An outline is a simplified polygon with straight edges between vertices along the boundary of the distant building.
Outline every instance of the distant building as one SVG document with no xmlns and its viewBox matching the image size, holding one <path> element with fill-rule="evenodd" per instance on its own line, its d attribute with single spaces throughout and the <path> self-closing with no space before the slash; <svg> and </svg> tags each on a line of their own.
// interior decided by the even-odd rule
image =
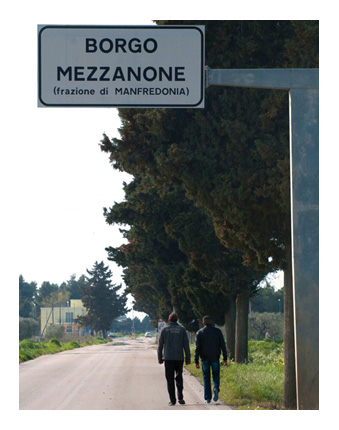
<svg viewBox="0 0 339 430">
<path fill-rule="evenodd" d="M 44 335 L 49 325 L 63 325 L 65 333 L 74 334 L 82 334 L 80 325 L 74 322 L 74 321 L 78 316 L 87 315 L 87 310 L 80 299 L 70 299 L 70 306 L 60 307 L 41 307 L 41 334 Z"/>
</svg>

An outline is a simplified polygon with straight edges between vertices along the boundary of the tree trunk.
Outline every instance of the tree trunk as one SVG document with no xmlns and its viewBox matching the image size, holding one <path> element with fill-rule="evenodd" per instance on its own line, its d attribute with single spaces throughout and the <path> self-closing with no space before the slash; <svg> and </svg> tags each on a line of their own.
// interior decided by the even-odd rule
<svg viewBox="0 0 339 430">
<path fill-rule="evenodd" d="M 248 361 L 248 321 L 249 299 L 249 288 L 246 288 L 242 293 L 237 295 L 236 302 L 236 334 L 235 357 L 235 363 L 244 363 Z"/>
<path fill-rule="evenodd" d="M 235 360 L 235 333 L 236 311 L 236 295 L 228 295 L 228 305 L 227 309 L 225 313 L 225 319 L 226 341 L 226 346 L 229 360 Z"/>
<path fill-rule="evenodd" d="M 284 381 L 283 404 L 285 409 L 297 409 L 296 392 L 296 382 L 295 359 L 294 327 L 293 302 L 292 273 L 292 266 L 291 247 L 290 244 L 286 247 L 286 256 L 288 263 L 288 269 L 284 271 Z"/>
</svg>

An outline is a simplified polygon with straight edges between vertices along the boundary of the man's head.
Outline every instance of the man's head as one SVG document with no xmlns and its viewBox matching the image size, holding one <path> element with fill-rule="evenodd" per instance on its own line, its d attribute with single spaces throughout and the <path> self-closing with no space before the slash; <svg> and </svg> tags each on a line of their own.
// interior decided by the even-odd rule
<svg viewBox="0 0 339 430">
<path fill-rule="evenodd" d="M 203 319 L 203 324 L 206 325 L 213 325 L 213 321 L 211 317 L 209 316 L 204 316 Z"/>
<path fill-rule="evenodd" d="M 178 317 L 176 313 L 171 313 L 169 316 L 168 321 L 171 322 L 176 322 L 178 321 Z"/>
</svg>

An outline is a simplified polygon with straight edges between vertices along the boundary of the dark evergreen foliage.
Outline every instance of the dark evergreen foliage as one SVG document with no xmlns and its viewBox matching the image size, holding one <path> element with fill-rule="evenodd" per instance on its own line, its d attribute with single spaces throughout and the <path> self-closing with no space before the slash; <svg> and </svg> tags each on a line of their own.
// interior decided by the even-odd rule
<svg viewBox="0 0 339 430">
<path fill-rule="evenodd" d="M 37 284 L 34 282 L 29 283 L 25 281 L 21 274 L 19 277 L 19 316 L 22 317 L 27 318 L 35 316 L 34 313 L 34 300 L 36 293 L 37 288 Z"/>
<path fill-rule="evenodd" d="M 98 331 L 102 330 L 105 338 L 112 324 L 113 320 L 119 316 L 124 315 L 128 310 L 126 307 L 126 294 L 118 295 L 121 285 L 117 286 L 113 285 L 111 280 L 112 274 L 108 267 L 105 267 L 103 262 L 99 263 L 95 262 L 92 270 L 87 270 L 89 277 L 86 277 L 86 285 L 82 287 L 82 302 L 88 311 L 87 315 L 78 317 L 77 322 L 84 326 L 88 326 L 92 329 Z"/>
<path fill-rule="evenodd" d="M 214 287 L 220 297 L 226 292 L 225 272 L 234 279 L 235 271 L 242 278 L 246 272 L 245 266 L 238 270 L 237 264 L 227 264 L 219 271 L 213 250 L 215 240 L 209 241 L 211 229 L 223 248 L 219 257 L 225 265 L 224 255 L 236 252 L 250 270 L 272 271 L 278 269 L 284 269 L 289 288 L 284 288 L 285 320 L 285 385 L 284 405 L 292 409 L 295 402 L 295 373 L 293 369 L 293 331 L 291 327 L 293 305 L 290 284 L 291 257 L 290 253 L 289 132 L 288 95 L 286 91 L 237 88 L 210 87 L 206 91 L 205 109 L 119 109 L 122 124 L 121 137 L 110 140 L 106 135 L 101 144 L 102 150 L 108 152 L 114 167 L 132 174 L 138 180 L 147 177 L 160 196 L 163 188 L 171 186 L 179 187 L 185 199 L 191 200 L 205 218 L 198 222 L 188 205 L 186 217 L 180 207 L 180 217 L 163 224 L 168 237 L 175 241 L 186 259 L 181 282 L 175 291 L 171 279 L 163 279 L 161 297 L 166 297 L 162 304 L 174 299 L 179 292 L 185 292 L 191 304 L 195 302 L 194 313 L 203 303 L 207 285 L 210 300 Z M 318 21 L 155 21 L 161 25 L 202 24 L 206 29 L 206 63 L 211 69 L 289 68 L 318 67 Z M 149 272 L 144 287 L 134 278 L 126 279 L 143 299 L 150 299 L 148 283 L 153 269 L 148 265 Z M 237 315 L 246 315 L 240 307 L 248 304 L 249 290 L 235 288 L 228 291 L 237 293 Z M 153 214 L 147 213 L 141 236 L 149 235 L 153 225 L 147 231 L 146 220 L 159 216 L 155 205 Z M 202 231 L 208 245 L 200 248 L 193 239 Z M 138 239 L 136 230 L 127 234 L 130 247 L 134 247 Z M 246 345 L 243 341 L 236 353 L 246 352 Z M 133 221 L 123 216 L 122 222 L 134 226 Z M 161 249 L 159 244 L 152 249 L 158 256 Z M 112 251 L 111 257 L 115 259 L 119 251 Z M 243 318 L 240 325 L 246 330 L 246 322 Z M 153 301 L 157 304 L 157 296 L 152 296 Z M 125 260 L 126 267 L 133 267 Z"/>
<path fill-rule="evenodd" d="M 259 288 L 257 292 L 251 300 L 251 308 L 252 312 L 263 313 L 261 312 L 275 313 L 279 313 L 284 311 L 283 297 L 283 288 L 276 291 L 269 283 L 264 286 Z"/>
</svg>

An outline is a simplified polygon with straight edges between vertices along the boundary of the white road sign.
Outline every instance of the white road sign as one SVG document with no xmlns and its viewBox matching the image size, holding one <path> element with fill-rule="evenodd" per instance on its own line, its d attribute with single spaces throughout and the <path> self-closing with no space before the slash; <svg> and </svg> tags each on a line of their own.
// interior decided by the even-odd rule
<svg viewBox="0 0 339 430">
<path fill-rule="evenodd" d="M 70 26 L 38 25 L 38 107 L 64 107 L 68 106 L 95 107 L 161 107 L 204 108 L 204 26 Z"/>
</svg>

